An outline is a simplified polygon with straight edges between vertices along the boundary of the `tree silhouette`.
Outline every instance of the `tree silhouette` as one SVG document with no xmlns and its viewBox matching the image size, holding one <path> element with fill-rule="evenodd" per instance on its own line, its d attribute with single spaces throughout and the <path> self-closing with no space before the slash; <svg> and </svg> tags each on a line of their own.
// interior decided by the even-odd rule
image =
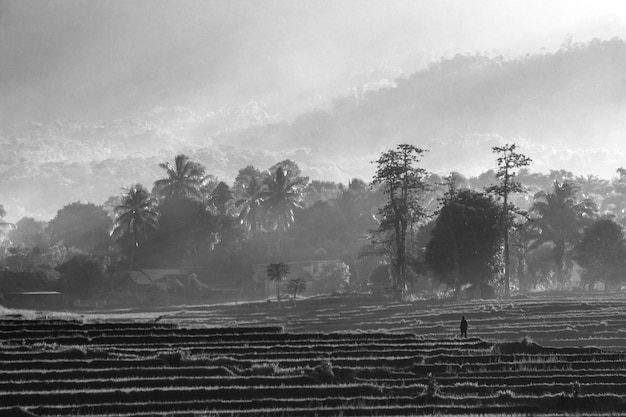
<svg viewBox="0 0 626 417">
<path fill-rule="evenodd" d="M 499 218 L 500 208 L 490 195 L 466 189 L 455 191 L 446 198 L 437 218 L 432 233 L 432 237 L 426 247 L 426 261 L 431 267 L 436 278 L 441 282 L 454 287 L 457 293 L 461 284 L 485 282 L 499 271 L 499 259 L 502 240 L 499 225 Z"/>
<path fill-rule="evenodd" d="M 299 177 L 291 178 L 289 174 L 282 166 L 278 166 L 264 181 L 266 188 L 262 193 L 263 207 L 267 210 L 269 227 L 278 232 L 277 248 L 280 253 L 282 234 L 294 223 L 294 211 L 302 206 L 300 202 L 305 179 Z"/>
<path fill-rule="evenodd" d="M 533 204 L 530 210 L 531 219 L 528 223 L 531 233 L 532 242 L 529 249 L 535 249 L 545 243 L 551 243 L 553 247 L 553 258 L 556 265 L 556 279 L 559 285 L 563 285 L 564 279 L 566 256 L 578 241 L 584 228 L 591 220 L 595 214 L 596 207 L 593 201 L 586 199 L 578 202 L 577 195 L 577 189 L 572 183 L 555 181 L 552 194 L 542 191 L 535 195 Z"/>
<path fill-rule="evenodd" d="M 158 229 L 159 212 L 157 209 L 157 202 L 141 184 L 133 184 L 128 188 L 126 193 L 122 195 L 122 200 L 114 209 L 116 220 L 111 235 L 116 241 L 121 242 L 125 239 L 130 239 L 130 270 L 134 269 L 135 250 L 139 247 L 140 242 L 145 236 L 149 229 Z"/>
<path fill-rule="evenodd" d="M 247 225 L 252 233 L 258 232 L 262 224 L 264 211 L 263 204 L 263 199 L 265 195 L 266 187 L 262 180 L 255 176 L 247 176 L 240 179 L 240 197 L 235 202 L 235 206 L 240 208 L 239 220 L 243 223 Z"/>
<path fill-rule="evenodd" d="M 463 180 L 461 176 L 455 172 L 451 172 L 449 176 L 444 178 L 445 182 L 444 185 L 446 190 L 442 198 L 439 199 L 442 204 L 439 214 L 445 209 L 447 214 L 442 218 L 442 222 L 446 225 L 449 235 L 453 265 L 453 285 L 455 292 L 455 298 L 458 299 L 461 284 L 460 275 L 460 257 L 459 253 L 460 249 L 458 232 L 455 222 L 464 221 L 464 218 L 456 219 L 455 217 L 459 215 L 464 216 L 462 210 L 457 207 L 459 203 L 458 188 L 459 184 Z"/>
<path fill-rule="evenodd" d="M 576 246 L 574 259 L 583 269 L 581 276 L 582 282 L 592 291 L 595 282 L 602 281 L 608 288 L 619 286 L 624 280 L 624 273 L 626 269 L 626 243 L 622 227 L 612 219 L 604 218 L 596 221 L 585 229 L 582 239 Z"/>
<path fill-rule="evenodd" d="M 280 308 L 281 304 L 280 293 L 280 282 L 286 277 L 290 270 L 290 267 L 284 263 L 272 263 L 268 265 L 266 273 L 268 277 L 271 281 L 275 281 L 277 284 L 277 293 L 278 307 Z"/>
<path fill-rule="evenodd" d="M 46 231 L 50 234 L 52 244 L 61 243 L 67 247 L 74 247 L 85 253 L 103 254 L 108 250 L 111 243 L 110 233 L 112 221 L 107 212 L 102 206 L 97 206 L 92 203 L 85 203 L 75 202 L 65 206 L 59 210 L 54 218 L 49 222 Z"/>
<path fill-rule="evenodd" d="M 296 278 L 293 278 L 288 281 L 287 286 L 287 292 L 293 296 L 293 302 L 295 308 L 296 302 L 297 295 L 303 292 L 306 288 L 306 283 L 304 279 L 300 277 Z"/>
<path fill-rule="evenodd" d="M 31 217 L 24 217 L 13 225 L 13 228 L 8 233 L 8 237 L 12 245 L 32 248 L 36 247 L 45 251 L 50 247 L 50 237 L 45 230 L 46 223 L 42 221 L 38 221 Z"/>
<path fill-rule="evenodd" d="M 505 295 L 506 299 L 510 297 L 510 259 L 509 236 L 510 230 L 514 223 L 514 219 L 513 214 L 520 211 L 509 202 L 509 194 L 523 192 L 522 184 L 515 180 L 516 170 L 529 165 L 532 161 L 531 159 L 522 154 L 515 152 L 516 144 L 506 144 L 501 147 L 493 147 L 492 151 L 498 155 L 496 178 L 500 180 L 499 184 L 487 188 L 487 192 L 490 192 L 502 199 L 502 210 L 501 225 L 504 241 L 504 275 Z"/>
<path fill-rule="evenodd" d="M 380 212 L 381 219 L 378 231 L 381 234 L 391 234 L 390 243 L 393 253 L 389 253 L 395 267 L 393 286 L 396 297 L 401 297 L 407 288 L 406 269 L 406 251 L 407 235 L 410 227 L 426 216 L 418 198 L 427 188 L 424 178 L 427 174 L 426 170 L 416 166 L 425 150 L 406 144 L 400 144 L 394 149 L 382 153 L 377 162 L 377 170 L 373 179 L 373 184 L 380 184 L 387 197 L 387 202 Z"/>
<path fill-rule="evenodd" d="M 234 196 L 233 192 L 227 184 L 221 181 L 217 185 L 211 193 L 209 197 L 208 203 L 216 210 L 219 215 L 225 216 L 231 214 L 233 203 Z"/>
<path fill-rule="evenodd" d="M 167 177 L 166 178 L 155 181 L 154 185 L 158 190 L 158 194 L 168 200 L 175 199 L 194 199 L 200 201 L 203 197 L 201 190 L 202 182 L 204 178 L 205 170 L 201 164 L 190 161 L 188 157 L 183 154 L 175 155 L 174 165 L 167 162 L 158 165 L 166 171 Z"/>
</svg>

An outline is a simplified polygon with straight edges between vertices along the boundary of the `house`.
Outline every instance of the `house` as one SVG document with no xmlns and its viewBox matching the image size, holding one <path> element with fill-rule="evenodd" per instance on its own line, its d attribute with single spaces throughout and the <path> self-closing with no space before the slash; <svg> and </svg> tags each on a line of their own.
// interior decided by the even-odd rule
<svg viewBox="0 0 626 417">
<path fill-rule="evenodd" d="M 237 298 L 241 291 L 241 284 L 245 278 L 235 274 L 217 273 L 199 268 L 191 268 L 195 271 L 176 269 L 145 269 L 130 271 L 130 284 L 136 295 L 145 294 L 156 291 L 167 292 L 195 298 L 223 298 L 230 299 Z"/>
<path fill-rule="evenodd" d="M 250 275 L 246 275 L 239 272 L 218 272 L 206 269 L 196 269 L 188 282 L 188 288 L 197 288 L 204 293 L 204 298 L 224 300 L 232 300 L 241 298 L 245 290 L 246 284 L 250 282 Z"/>
<path fill-rule="evenodd" d="M 62 293 L 52 290 L 51 282 L 44 271 L 32 272 L 0 271 L 0 304 L 10 308 L 41 309 L 57 309 L 65 307 L 65 300 Z"/>
<path fill-rule="evenodd" d="M 130 284 L 136 292 L 146 292 L 156 290 L 177 292 L 186 286 L 182 283 L 189 275 L 178 269 L 141 269 L 139 270 L 134 270 L 130 272 Z"/>
</svg>

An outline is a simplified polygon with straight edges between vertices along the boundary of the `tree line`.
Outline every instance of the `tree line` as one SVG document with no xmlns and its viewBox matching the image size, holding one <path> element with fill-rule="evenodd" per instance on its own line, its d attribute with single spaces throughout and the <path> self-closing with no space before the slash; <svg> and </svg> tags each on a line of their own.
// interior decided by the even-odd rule
<svg viewBox="0 0 626 417">
<path fill-rule="evenodd" d="M 159 165 L 164 175 L 148 187 L 132 183 L 102 205 L 78 202 L 65 205 L 49 223 L 25 217 L 13 225 L 3 222 L 2 268 L 15 271 L 55 270 L 61 274 L 67 291 L 85 297 L 108 278 L 141 268 L 199 267 L 225 274 L 250 275 L 251 265 L 311 260 L 315 249 L 322 247 L 342 262 L 341 271 L 327 271 L 341 286 L 322 284 L 318 291 L 367 290 L 370 286 L 389 287 L 397 297 L 442 283 L 457 295 L 464 284 L 495 283 L 507 297 L 510 290 L 527 290 L 534 287 L 564 288 L 571 285 L 572 276 L 580 276 L 579 286 L 590 290 L 599 282 L 612 289 L 622 285 L 626 261 L 623 230 L 626 219 L 626 169 L 617 169 L 618 177 L 608 181 L 593 176 L 577 177 L 568 172 L 533 173 L 527 168 L 533 161 L 517 151 L 516 144 L 494 147 L 494 169 L 470 179 L 454 171 L 444 178 L 419 167 L 428 151 L 405 143 L 380 154 L 371 184 L 355 178 L 346 185 L 308 179 L 294 162 L 287 159 L 263 171 L 251 166 L 243 167 L 231 186 L 209 174 L 204 166 L 181 154 Z M 1 209 L 0 220 L 7 214 Z"/>
<path fill-rule="evenodd" d="M 464 284 L 496 284 L 502 291 L 504 297 L 509 297 L 512 286 L 523 291 L 541 285 L 547 288 L 562 289 L 571 285 L 574 271 L 579 275 L 578 287 L 592 290 L 598 282 L 607 288 L 620 289 L 626 282 L 626 248 L 623 229 L 625 202 L 623 188 L 626 179 L 624 169 L 618 169 L 619 178 L 613 181 L 611 193 L 608 182 L 591 176 L 574 179 L 565 173 L 552 181 L 551 189 L 538 191 L 529 198 L 529 188 L 520 183 L 519 176 L 530 176 L 527 168 L 533 161 L 517 151 L 515 144 L 493 147 L 492 151 L 496 154 L 496 170 L 492 174 L 492 184 L 481 189 L 472 188 L 465 178 L 454 172 L 438 183 L 427 182 L 427 171 L 418 167 L 425 150 L 405 144 L 382 154 L 373 183 L 383 183 L 387 201 L 379 213 L 381 221 L 374 244 L 388 254 L 392 267 L 392 283 L 394 292 L 398 297 L 410 290 L 410 285 L 424 272 L 453 290 L 456 297 Z M 428 191 L 440 187 L 439 206 L 434 212 L 428 212 L 424 203 L 429 201 Z M 605 194 L 600 206 L 591 196 L 591 191 Z M 518 205 L 516 195 L 526 201 L 525 207 Z"/>
</svg>

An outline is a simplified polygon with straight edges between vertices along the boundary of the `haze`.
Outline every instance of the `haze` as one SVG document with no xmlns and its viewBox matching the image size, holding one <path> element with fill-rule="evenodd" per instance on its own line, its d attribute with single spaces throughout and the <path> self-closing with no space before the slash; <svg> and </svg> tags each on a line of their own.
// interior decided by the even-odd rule
<svg viewBox="0 0 626 417">
<path fill-rule="evenodd" d="M 531 169 L 542 172 L 563 169 L 582 175 L 614 176 L 617 168 L 626 166 L 623 143 L 626 132 L 626 44 L 607 40 L 626 37 L 626 3 L 618 1 L 471 1 L 271 0 L 209 1 L 117 0 L 113 1 L 43 0 L 0 0 L 0 200 L 11 222 L 28 215 L 47 221 L 64 205 L 78 200 L 100 204 L 133 182 L 150 185 L 163 174 L 157 165 L 183 152 L 207 167 L 206 171 L 231 184 L 239 169 L 249 164 L 264 170 L 284 159 L 293 159 L 309 178 L 344 183 L 355 176 L 370 181 L 373 171 L 372 161 L 382 151 L 405 141 L 430 150 L 423 167 L 442 175 L 454 170 L 474 176 L 494 167 L 490 147 L 513 139 L 534 162 Z M 448 62 L 454 78 L 429 67 L 459 53 L 472 58 Z M 603 41 L 587 48 L 592 38 Z"/>
<path fill-rule="evenodd" d="M 410 74 L 430 61 L 455 52 L 496 50 L 511 55 L 557 49 L 569 33 L 577 41 L 623 35 L 626 6 L 620 1 L 406 1 L 322 1 L 294 0 L 189 1 L 137 0 L 133 1 L 5 0 L 0 3 L 0 121 L 4 125 L 27 121 L 76 120 L 105 120 L 130 117 L 158 106 L 187 106 L 200 113 L 253 100 L 265 102 L 270 112 L 288 119 L 305 110 L 325 105 L 329 100 L 353 87 Z"/>
</svg>

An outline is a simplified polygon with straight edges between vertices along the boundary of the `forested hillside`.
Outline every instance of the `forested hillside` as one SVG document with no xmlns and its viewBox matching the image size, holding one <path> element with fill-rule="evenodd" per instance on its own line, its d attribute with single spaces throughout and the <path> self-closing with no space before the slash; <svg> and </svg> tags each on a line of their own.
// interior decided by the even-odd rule
<svg viewBox="0 0 626 417">
<path fill-rule="evenodd" d="M 329 107 L 304 114 L 292 121 L 284 121 L 267 111 L 262 103 L 251 103 L 202 115 L 185 108 L 158 108 L 129 119 L 89 123 L 62 120 L 52 124 L 33 123 L 3 128 L 0 132 L 0 190 L 9 220 L 16 220 L 26 215 L 49 219 L 62 204 L 78 200 L 100 203 L 132 182 L 152 183 L 159 175 L 158 164 L 182 152 L 205 165 L 208 171 L 222 179 L 232 181 L 240 168 L 250 164 L 263 168 L 285 159 L 297 160 L 304 174 L 316 179 L 346 182 L 351 177 L 360 176 L 369 181 L 373 171 L 371 162 L 378 152 L 397 143 L 408 142 L 430 150 L 423 162 L 426 168 L 441 174 L 454 170 L 473 176 L 494 167 L 490 147 L 514 139 L 534 161 L 533 170 L 567 169 L 577 174 L 596 174 L 609 177 L 626 161 L 626 153 L 621 150 L 626 123 L 626 43 L 620 39 L 584 44 L 566 44 L 558 52 L 513 58 L 477 54 L 456 56 L 431 63 L 428 68 L 395 82 L 396 86 L 375 91 L 354 90 L 353 94 L 335 99 Z"/>
</svg>

